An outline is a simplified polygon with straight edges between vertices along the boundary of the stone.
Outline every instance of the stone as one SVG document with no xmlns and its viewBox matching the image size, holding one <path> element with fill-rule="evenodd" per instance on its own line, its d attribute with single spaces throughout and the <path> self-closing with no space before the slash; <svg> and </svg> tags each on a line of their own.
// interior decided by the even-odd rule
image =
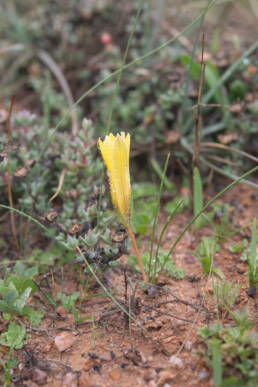
<svg viewBox="0 0 258 387">
<path fill-rule="evenodd" d="M 56 336 L 54 341 L 57 348 L 59 352 L 62 352 L 71 347 L 75 343 L 76 339 L 72 333 L 70 332 L 62 332 L 62 333 Z"/>
</svg>

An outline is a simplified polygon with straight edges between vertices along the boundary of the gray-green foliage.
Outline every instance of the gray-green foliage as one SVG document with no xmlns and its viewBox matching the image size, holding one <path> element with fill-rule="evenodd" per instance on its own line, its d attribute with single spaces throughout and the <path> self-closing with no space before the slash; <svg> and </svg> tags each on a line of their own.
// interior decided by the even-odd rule
<svg viewBox="0 0 258 387">
<path fill-rule="evenodd" d="M 0 301 L 0 310 L 5 318 L 9 320 L 14 318 L 16 316 L 27 316 L 29 320 L 32 325 L 38 325 L 44 315 L 43 311 L 40 309 L 35 309 L 28 305 L 28 301 L 30 296 L 34 294 L 38 289 L 37 285 L 34 279 L 38 273 L 37 266 L 28 267 L 21 262 L 17 262 L 13 270 L 13 273 L 8 274 L 5 280 L 1 279 L 0 282 L 0 293 L 2 297 Z"/>
<path fill-rule="evenodd" d="M 213 325 L 205 326 L 199 329 L 199 334 L 204 340 L 204 351 L 199 352 L 208 365 L 213 367 L 213 374 L 218 376 L 220 367 L 222 371 L 221 379 L 221 383 L 216 384 L 222 387 L 231 386 L 244 386 L 253 387 L 257 385 L 258 377 L 258 371 L 256 366 L 258 361 L 258 353 L 257 349 L 258 341 L 258 336 L 249 324 L 247 314 L 236 311 L 234 315 L 236 323 L 235 327 L 228 325 L 224 326 L 220 323 Z M 215 360 L 214 358 L 214 353 L 220 353 Z M 216 382 L 215 376 L 214 381 Z"/>
<path fill-rule="evenodd" d="M 217 279 L 213 281 L 213 292 L 216 299 L 216 302 L 219 309 L 227 310 L 233 308 L 234 306 L 240 291 L 241 285 L 240 283 L 228 282 L 224 279 Z"/>
<path fill-rule="evenodd" d="M 8 328 L 7 332 L 1 334 L 1 342 L 0 340 L 1 345 L 9 347 L 12 349 L 18 349 L 22 348 L 25 343 L 26 329 L 24 325 L 20 325 L 14 322 L 11 322 L 8 327 Z"/>
<path fill-rule="evenodd" d="M 51 208 L 49 199 L 56 192 L 62 172 L 64 177 L 61 189 L 58 195 L 59 207 L 56 220 L 48 225 L 48 235 L 58 239 L 65 247 L 74 248 L 79 244 L 79 236 L 69 231 L 74 223 L 88 223 L 88 233 L 82 235 L 84 244 L 93 248 L 104 238 L 106 243 L 111 245 L 113 241 L 105 234 L 109 232 L 107 228 L 112 220 L 112 216 L 106 214 L 106 201 L 102 201 L 102 206 L 98 209 L 98 201 L 103 167 L 100 158 L 96 156 L 98 151 L 95 144 L 93 123 L 85 118 L 76 136 L 74 136 L 66 130 L 57 134 L 56 140 L 46 148 L 44 156 L 37 162 L 40 147 L 45 137 L 49 132 L 48 128 L 44 128 L 44 120 L 32 114 L 28 111 L 20 111 L 13 116 L 12 143 L 19 143 L 19 148 L 11 152 L 11 172 L 13 176 L 12 185 L 13 196 L 23 211 L 42 219 Z M 45 253 L 35 251 L 31 253 L 30 260 L 34 254 L 36 261 L 50 263 L 62 254 L 53 252 Z M 0 187 L 3 193 L 2 199 L 4 203 L 8 203 L 6 182 L 0 177 Z M 0 170 L 3 176 L 6 174 L 6 158 L 0 164 Z M 15 173 L 21 168 L 25 169 L 25 174 L 19 178 Z M 101 221 L 96 229 L 97 211 Z M 37 163 L 29 167 L 28 164 L 33 160 Z"/>
</svg>

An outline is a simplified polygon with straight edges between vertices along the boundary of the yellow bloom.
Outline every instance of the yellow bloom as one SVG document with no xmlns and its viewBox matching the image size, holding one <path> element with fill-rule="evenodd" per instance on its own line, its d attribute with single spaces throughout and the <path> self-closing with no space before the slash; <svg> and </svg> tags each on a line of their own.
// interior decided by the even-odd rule
<svg viewBox="0 0 258 387">
<path fill-rule="evenodd" d="M 112 133 L 106 136 L 104 142 L 100 139 L 97 141 L 103 158 L 107 167 L 110 185 L 111 196 L 114 205 L 125 221 L 128 223 L 130 215 L 130 204 L 131 190 L 129 168 L 130 137 L 130 133 L 125 136 L 125 132 L 120 132 L 122 133 L 115 136 Z"/>
</svg>

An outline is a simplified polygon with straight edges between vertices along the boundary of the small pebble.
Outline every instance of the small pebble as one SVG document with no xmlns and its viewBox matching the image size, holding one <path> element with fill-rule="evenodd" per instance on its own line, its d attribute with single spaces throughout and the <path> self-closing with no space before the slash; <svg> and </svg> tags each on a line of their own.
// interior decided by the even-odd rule
<svg viewBox="0 0 258 387">
<path fill-rule="evenodd" d="M 208 373 L 206 370 L 202 370 L 204 371 L 200 371 L 198 374 L 198 376 L 201 378 L 199 379 L 204 379 L 208 377 L 209 374 Z"/>
<path fill-rule="evenodd" d="M 35 368 L 32 375 L 32 381 L 40 385 L 44 385 L 47 381 L 47 374 L 46 372 L 41 370 L 37 368 Z"/>
<path fill-rule="evenodd" d="M 69 348 L 75 343 L 76 339 L 72 333 L 70 332 L 62 332 L 62 333 L 56 336 L 54 342 L 55 340 L 55 344 L 59 352 L 62 352 Z"/>
<path fill-rule="evenodd" d="M 67 316 L 67 312 L 65 308 L 63 306 L 59 306 L 56 311 L 57 311 L 57 312 L 60 316 L 64 318 L 65 317 Z"/>
<path fill-rule="evenodd" d="M 196 259 L 193 255 L 189 254 L 184 258 L 184 259 L 187 264 L 195 264 L 196 260 Z"/>
<path fill-rule="evenodd" d="M 176 368 L 182 368 L 183 366 L 183 361 L 179 358 L 175 356 L 171 356 L 169 360 L 170 363 Z"/>
<path fill-rule="evenodd" d="M 193 343 L 191 341 L 187 341 L 185 345 L 185 349 L 188 351 L 190 351 L 192 349 Z"/>
<path fill-rule="evenodd" d="M 147 382 L 151 381 L 151 380 L 155 379 L 156 375 L 156 371 L 153 369 L 149 369 L 147 370 L 146 370 L 143 376 L 143 379 Z"/>
<path fill-rule="evenodd" d="M 71 387 L 73 382 L 74 382 L 75 378 L 75 375 L 71 372 L 70 372 L 66 374 L 65 375 L 63 379 L 63 386 L 69 386 Z"/>
<path fill-rule="evenodd" d="M 52 342 L 54 341 L 52 341 L 47 343 L 42 347 L 41 352 L 45 354 L 46 353 L 48 353 L 51 349 L 54 343 Z"/>
<path fill-rule="evenodd" d="M 121 373 L 118 369 L 114 369 L 110 371 L 109 374 L 110 378 L 114 381 L 116 381 L 120 379 L 121 377 Z"/>
</svg>

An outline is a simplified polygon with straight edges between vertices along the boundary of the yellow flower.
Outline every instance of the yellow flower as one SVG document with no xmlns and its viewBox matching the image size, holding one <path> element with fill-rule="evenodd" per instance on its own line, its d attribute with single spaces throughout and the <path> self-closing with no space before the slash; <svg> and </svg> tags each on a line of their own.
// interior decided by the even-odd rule
<svg viewBox="0 0 258 387">
<path fill-rule="evenodd" d="M 110 185 L 111 196 L 114 205 L 124 220 L 128 223 L 130 215 L 130 206 L 131 190 L 129 168 L 130 137 L 130 133 L 125 136 L 125 132 L 120 132 L 122 133 L 115 136 L 112 133 L 106 136 L 104 142 L 100 139 L 97 141 L 103 158 L 107 167 Z"/>
</svg>

